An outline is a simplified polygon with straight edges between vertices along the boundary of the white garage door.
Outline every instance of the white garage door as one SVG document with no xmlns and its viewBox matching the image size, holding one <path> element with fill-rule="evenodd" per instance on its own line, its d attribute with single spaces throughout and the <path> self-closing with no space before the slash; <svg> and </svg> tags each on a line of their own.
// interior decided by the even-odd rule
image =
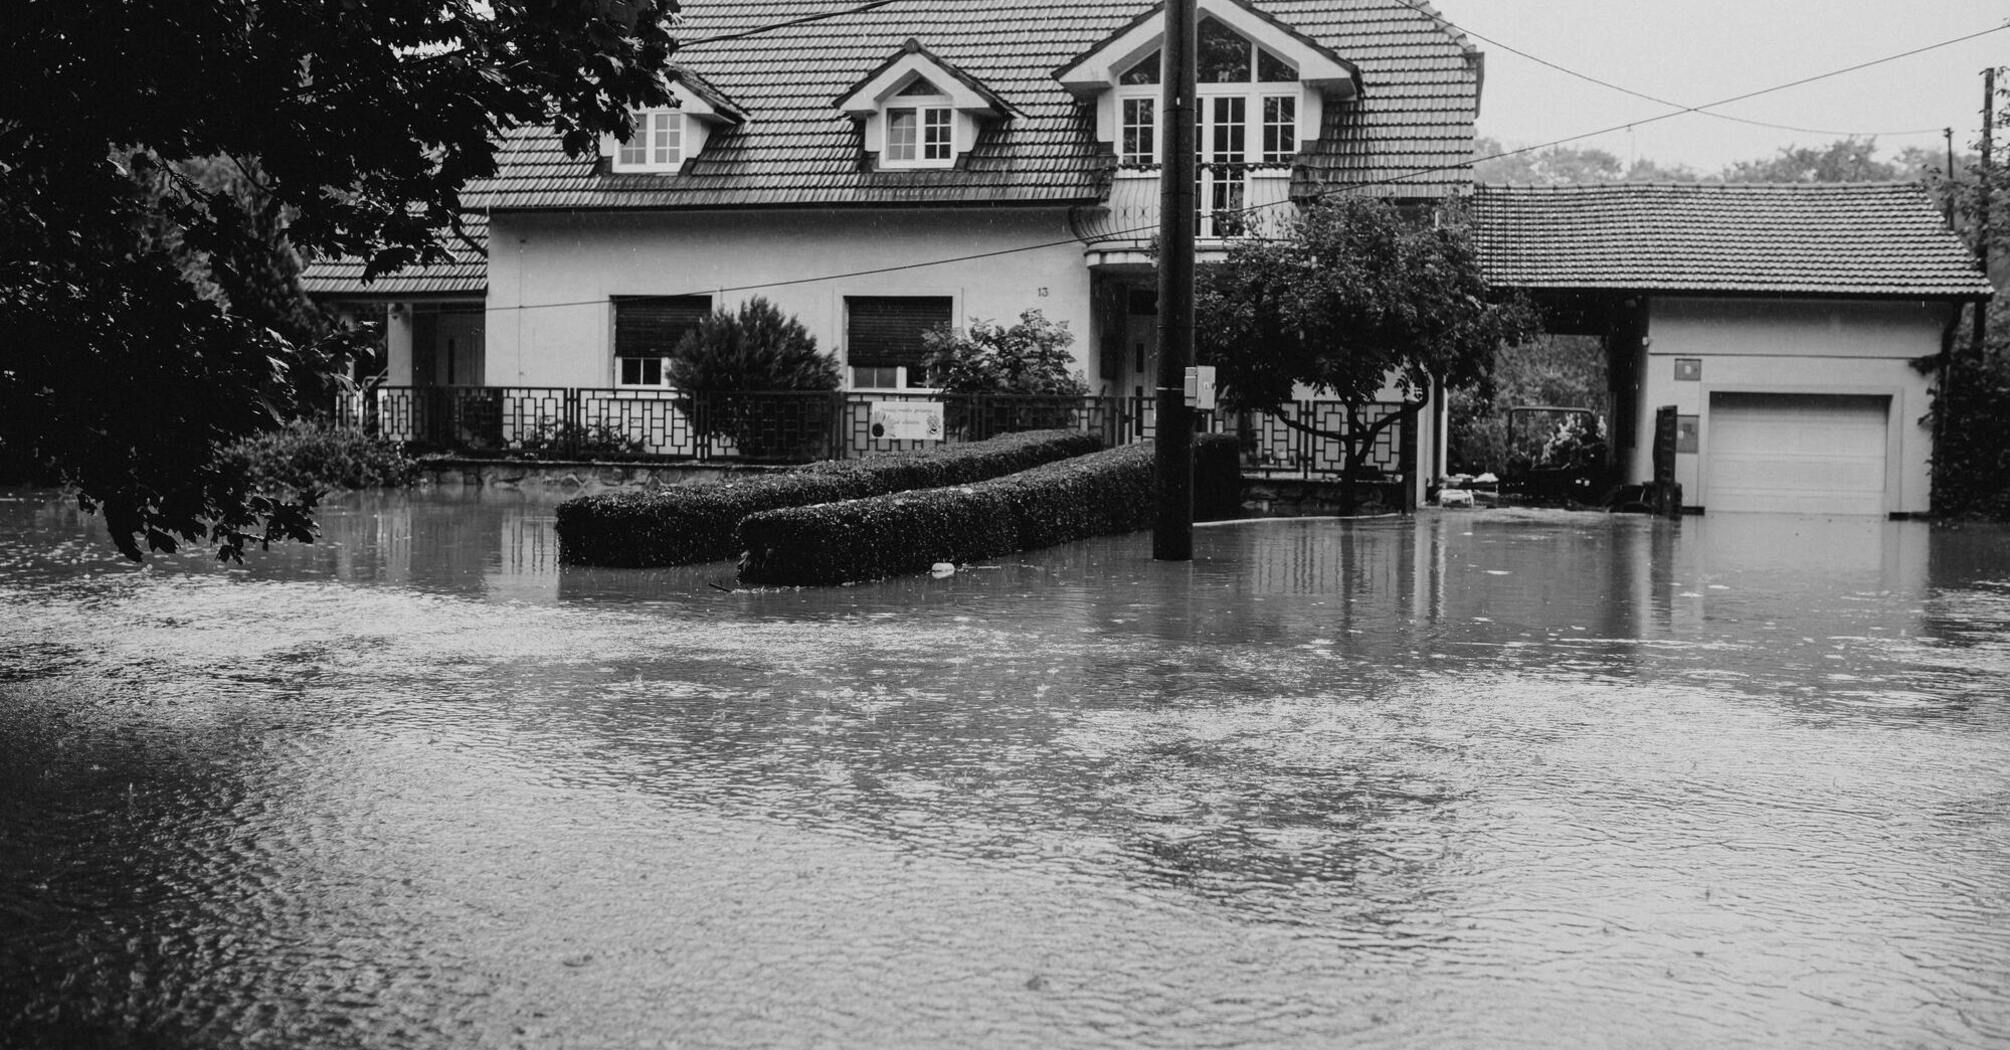
<svg viewBox="0 0 2010 1050">
<path fill-rule="evenodd" d="M 1781 395 L 1719 393 L 1711 396 L 1704 481 L 1706 511 L 1759 511 L 1812 514 L 1885 514 L 1888 397 L 1877 396 Z"/>
</svg>

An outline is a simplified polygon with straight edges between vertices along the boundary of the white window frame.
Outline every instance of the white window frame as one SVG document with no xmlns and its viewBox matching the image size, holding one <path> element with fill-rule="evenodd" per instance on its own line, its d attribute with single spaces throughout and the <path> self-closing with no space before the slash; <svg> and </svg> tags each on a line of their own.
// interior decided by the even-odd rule
<svg viewBox="0 0 2010 1050">
<path fill-rule="evenodd" d="M 680 168 L 687 154 L 686 145 L 692 138 L 686 115 L 681 109 L 660 107 L 632 111 L 634 130 L 628 143 L 615 143 L 610 170 L 619 173 L 674 173 Z"/>
<path fill-rule="evenodd" d="M 891 168 L 945 168 L 953 166 L 958 150 L 957 115 L 947 95 L 902 95 L 890 100 L 881 113 L 883 143 L 880 158 L 881 166 Z M 896 154 L 894 132 L 896 114 L 913 113 L 915 137 L 912 143 L 913 155 L 905 158 Z M 930 131 L 940 129 L 940 140 L 930 141 Z M 932 156 L 930 151 L 939 151 L 940 156 Z"/>
<path fill-rule="evenodd" d="M 614 386 L 618 389 L 662 389 L 668 386 L 668 358 L 657 356 L 642 357 L 620 356 L 614 357 Z M 626 378 L 627 367 L 632 361 L 638 370 L 645 370 L 652 361 L 656 366 L 658 380 L 653 383 L 641 378 L 631 382 Z"/>
<path fill-rule="evenodd" d="M 1249 40 L 1251 81 L 1218 83 L 1203 82 L 1196 85 L 1199 110 L 1197 152 L 1203 160 L 1213 160 L 1212 142 L 1206 141 L 1208 126 L 1207 115 L 1212 113 L 1213 99 L 1239 96 L 1245 98 L 1243 149 L 1239 163 L 1254 165 L 1290 165 L 1302 144 L 1301 128 L 1296 124 L 1307 108 L 1307 91 L 1302 81 L 1261 81 L 1256 79 L 1262 45 Z M 1121 167 L 1155 167 L 1163 162 L 1164 128 L 1157 104 L 1163 93 L 1161 83 L 1143 84 L 1119 84 L 1114 88 L 1115 140 L 1113 144 Z M 1274 98 L 1291 98 L 1293 148 L 1273 156 L 1265 152 L 1265 102 Z M 1129 103 L 1146 99 L 1154 100 L 1150 157 L 1125 150 L 1126 129 L 1136 126 L 1128 123 Z"/>
</svg>

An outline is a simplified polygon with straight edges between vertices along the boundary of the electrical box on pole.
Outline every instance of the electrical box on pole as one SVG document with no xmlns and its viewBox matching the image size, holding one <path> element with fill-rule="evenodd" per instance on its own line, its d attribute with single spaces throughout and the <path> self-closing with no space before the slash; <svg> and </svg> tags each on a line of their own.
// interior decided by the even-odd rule
<svg viewBox="0 0 2010 1050">
<path fill-rule="evenodd" d="M 1155 467 L 1158 493 L 1152 552 L 1155 560 L 1188 561 L 1192 556 L 1192 415 L 1186 400 L 1186 372 L 1194 357 L 1194 280 L 1196 217 L 1196 124 L 1197 0 L 1166 0 L 1163 43 L 1161 112 L 1164 119 L 1161 192 L 1159 279 L 1159 357 L 1156 379 Z"/>
</svg>

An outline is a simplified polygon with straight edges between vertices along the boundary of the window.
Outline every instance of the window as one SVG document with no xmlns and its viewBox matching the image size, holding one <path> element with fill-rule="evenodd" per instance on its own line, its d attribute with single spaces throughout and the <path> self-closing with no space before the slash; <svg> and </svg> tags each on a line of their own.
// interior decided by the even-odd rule
<svg viewBox="0 0 2010 1050">
<path fill-rule="evenodd" d="M 854 387 L 885 389 L 926 386 L 922 363 L 925 353 L 921 334 L 931 329 L 950 326 L 953 322 L 953 299 L 947 296 L 847 296 L 846 352 Z"/>
<path fill-rule="evenodd" d="M 1296 97 L 1288 95 L 1272 95 L 1263 97 L 1262 159 L 1264 163 L 1289 163 L 1297 152 L 1296 133 Z"/>
<path fill-rule="evenodd" d="M 637 296 L 614 299 L 614 377 L 617 386 L 661 387 L 667 383 L 666 358 L 685 334 L 695 328 L 712 307 L 708 296 Z"/>
<path fill-rule="evenodd" d="M 919 166 L 947 166 L 953 159 L 953 111 L 947 106 L 892 106 L 886 110 L 886 137 L 885 162 L 894 165 Z"/>
<path fill-rule="evenodd" d="M 1298 69 L 1211 17 L 1201 20 L 1198 44 L 1198 158 L 1203 167 L 1226 172 L 1229 166 L 1291 163 L 1298 153 Z M 1162 54 L 1155 50 L 1118 75 L 1117 143 L 1118 163 L 1134 166 L 1158 163 L 1161 143 L 1156 117 L 1162 69 Z M 1224 188 L 1218 192 L 1223 198 L 1203 207 L 1227 206 L 1226 198 L 1240 192 Z M 1290 94 L 1280 90 L 1279 86 L 1291 84 Z"/>
<path fill-rule="evenodd" d="M 684 153 L 684 113 L 667 108 L 635 111 L 633 133 L 629 141 L 619 145 L 614 158 L 613 170 L 617 172 L 672 172 L 681 165 Z"/>
<path fill-rule="evenodd" d="M 1121 145 L 1119 161 L 1124 164 L 1145 165 L 1156 163 L 1158 153 L 1155 118 L 1157 98 L 1123 98 L 1122 103 Z"/>
</svg>

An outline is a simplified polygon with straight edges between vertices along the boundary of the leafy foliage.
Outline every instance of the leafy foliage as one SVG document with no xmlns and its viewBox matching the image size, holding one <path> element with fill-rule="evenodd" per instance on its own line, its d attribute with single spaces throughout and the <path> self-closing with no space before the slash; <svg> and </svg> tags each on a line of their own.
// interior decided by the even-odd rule
<svg viewBox="0 0 2010 1050">
<path fill-rule="evenodd" d="M 1548 405 L 1588 408 L 1603 416 L 1610 412 L 1606 354 L 1599 337 L 1544 334 L 1531 337 L 1513 348 L 1497 348 L 1489 382 L 1448 391 L 1448 467 L 1455 473 L 1503 472 L 1513 455 L 1533 455 L 1536 449 L 1508 449 L 1507 409 L 1515 406 Z"/>
<path fill-rule="evenodd" d="M 827 437 L 833 407 L 829 400 L 781 396 L 781 392 L 833 391 L 840 385 L 840 367 L 832 356 L 818 352 L 815 339 L 799 321 L 784 314 L 765 298 L 755 297 L 742 303 L 736 311 L 714 310 L 671 351 L 666 377 L 683 395 L 679 403 L 700 434 L 730 438 L 742 455 L 796 457 L 811 453 Z"/>
<path fill-rule="evenodd" d="M 787 316 L 762 296 L 743 301 L 737 311 L 713 310 L 673 350 L 667 366 L 670 385 L 691 392 L 811 390 L 834 390 L 840 383 L 840 369 L 834 358 L 818 351 L 815 339 L 797 319 Z"/>
<path fill-rule="evenodd" d="M 521 126 L 551 125 L 575 153 L 591 148 L 600 130 L 629 131 L 628 107 L 666 102 L 672 0 L 563 0 L 553 3 L 433 2 L 242 4 L 210 0 L 136 6 L 101 0 L 16 0 L 0 41 L 0 273 L 0 459 L 25 460 L 73 485 L 85 507 L 102 508 L 116 544 L 131 558 L 202 537 L 235 558 L 247 543 L 307 535 L 308 506 L 275 504 L 213 461 L 215 448 L 278 425 L 337 358 L 289 309 L 292 252 L 360 255 L 376 273 L 440 254 L 433 230 L 453 225 L 466 181 L 494 173 L 502 133 Z"/>
<path fill-rule="evenodd" d="M 949 445 L 903 455 L 818 463 L 796 470 L 744 480 L 672 486 L 649 493 L 615 493 L 575 498 L 560 505 L 556 514 L 561 562 L 626 567 L 649 567 L 723 560 L 739 553 L 733 529 L 749 514 L 772 509 L 844 500 L 922 488 L 963 485 L 1101 449 L 1101 439 L 1087 433 L 1053 431 L 1021 433 L 965 445 Z"/>
<path fill-rule="evenodd" d="M 1502 342 L 1519 342 L 1537 330 L 1536 312 L 1521 296 L 1499 294 L 1484 283 L 1461 217 L 1444 214 L 1434 221 L 1406 216 L 1387 201 L 1347 197 L 1314 205 L 1283 240 L 1238 242 L 1223 263 L 1200 268 L 1197 278 L 1197 347 L 1200 363 L 1216 365 L 1218 390 L 1235 407 L 1275 413 L 1304 386 L 1353 406 L 1367 405 L 1392 381 L 1405 397 L 1404 411 L 1385 415 L 1372 425 L 1318 434 L 1346 445 L 1350 479 L 1358 472 L 1379 431 L 1424 408 L 1434 379 L 1454 389 L 1484 382 Z M 1289 426 L 1311 430 L 1282 414 L 1275 415 Z"/>
<path fill-rule="evenodd" d="M 1698 181 L 1702 178 L 1694 169 L 1680 164 L 1665 166 L 1644 158 L 1628 164 L 1611 152 L 1594 147 L 1553 146 L 1543 150 L 1513 151 L 1496 139 L 1481 137 L 1475 141 L 1473 177 L 1479 182 L 1545 185 L 1662 181 Z"/>
<path fill-rule="evenodd" d="M 218 453 L 220 466 L 246 477 L 255 491 L 272 496 L 290 497 L 336 489 L 356 489 L 410 486 L 418 479 L 418 464 L 399 443 L 345 428 L 309 421 L 303 421 L 235 441 Z"/>
<path fill-rule="evenodd" d="M 740 581 L 751 584 L 830 585 L 923 571 L 937 562 L 961 563 L 1098 536 L 1149 528 L 1156 513 L 1156 474 L 1151 446 L 1139 444 L 1058 461 L 972 484 L 928 488 L 872 497 L 771 510 L 748 515 L 739 523 Z M 1195 441 L 1196 514 L 1205 518 L 1232 516 L 1239 508 L 1239 455 L 1234 437 L 1202 434 Z"/>
<path fill-rule="evenodd" d="M 946 327 L 931 330 L 922 335 L 926 354 L 924 365 L 930 384 L 949 394 L 998 394 L 1079 397 L 1088 394 L 1089 387 L 1075 365 L 1071 347 L 1075 339 L 1066 322 L 1050 322 L 1039 308 L 1023 311 L 1018 322 L 1008 327 L 973 317 L 967 334 Z"/>
<path fill-rule="evenodd" d="M 1955 350 L 1956 367 L 1952 382 L 1935 397 L 1933 411 L 1944 417 L 1934 458 L 1933 510 L 1942 515 L 2010 520 L 2010 429 L 2002 425 L 2004 406 L 2010 405 L 2010 300 L 1999 294 L 1989 305 L 1987 342 L 1979 355 L 1970 348 L 1972 330 L 1964 322 Z"/>
</svg>

